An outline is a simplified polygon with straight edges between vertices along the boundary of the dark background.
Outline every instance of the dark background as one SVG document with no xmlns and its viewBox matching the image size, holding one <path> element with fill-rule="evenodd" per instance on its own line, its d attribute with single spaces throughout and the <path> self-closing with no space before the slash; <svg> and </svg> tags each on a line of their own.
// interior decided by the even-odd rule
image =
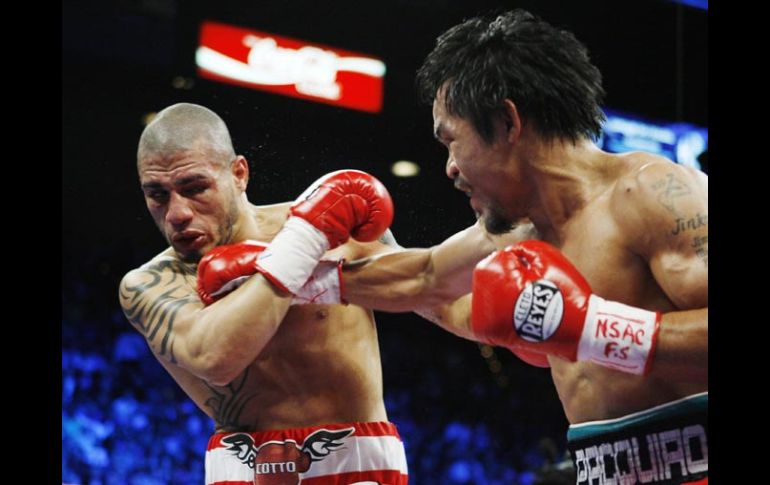
<svg viewBox="0 0 770 485">
<path fill-rule="evenodd" d="M 195 483 L 203 452 L 198 441 L 210 431 L 195 409 L 183 408 L 184 397 L 145 349 L 138 345 L 117 304 L 117 284 L 124 273 L 164 249 L 164 242 L 144 206 L 135 171 L 135 153 L 144 115 L 180 101 L 200 103 L 216 111 L 229 125 L 236 151 L 251 161 L 250 201 L 257 204 L 291 200 L 322 173 L 343 168 L 363 169 L 379 177 L 390 190 L 397 208 L 392 232 L 403 246 L 430 246 L 475 222 L 465 196 L 454 190 L 444 174 L 445 150 L 433 140 L 430 107 L 417 103 L 413 76 L 438 34 L 467 17 L 492 10 L 523 7 L 572 32 L 588 46 L 592 59 L 603 73 L 607 107 L 666 122 L 681 121 L 707 127 L 707 11 L 660 0 L 512 1 L 393 0 L 385 2 L 339 0 L 334 2 L 285 1 L 279 2 L 138 0 L 64 1 L 63 6 L 63 270 L 62 274 L 63 444 L 63 479 L 87 483 L 174 483 L 181 476 L 168 471 L 186 467 Z M 521 457 L 548 437 L 561 455 L 567 424 L 547 372 L 528 368 L 504 351 L 485 358 L 476 344 L 457 339 L 413 315 L 378 315 L 389 416 L 403 429 L 413 483 L 526 483 L 549 454 L 542 446 L 531 460 Z M 193 58 L 199 22 L 204 18 L 372 55 L 387 63 L 383 112 L 370 114 L 208 81 L 196 77 Z M 473 446 L 516 470 L 518 475 L 486 473 L 445 454 L 452 447 Z M 390 174 L 390 163 L 400 159 L 414 160 L 421 165 L 420 176 L 403 180 Z M 151 448 L 154 465 L 121 464 L 122 455 L 145 455 Z M 168 449 L 168 435 L 182 432 L 180 448 Z M 136 433 L 152 436 L 158 441 L 131 442 Z M 176 408 L 174 416 L 158 416 L 156 409 Z M 181 76 L 187 87 L 175 88 L 172 81 Z M 188 457 L 168 462 L 162 457 L 176 454 Z M 483 469 L 485 458 L 474 457 Z M 135 415 L 148 416 L 137 424 Z"/>
</svg>

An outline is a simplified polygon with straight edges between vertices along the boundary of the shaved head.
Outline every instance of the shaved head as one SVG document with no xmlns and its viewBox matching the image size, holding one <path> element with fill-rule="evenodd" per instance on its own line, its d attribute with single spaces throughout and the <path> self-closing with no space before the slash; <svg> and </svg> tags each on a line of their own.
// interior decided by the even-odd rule
<svg viewBox="0 0 770 485">
<path fill-rule="evenodd" d="M 137 152 L 137 169 L 146 205 L 159 229 L 180 260 L 187 262 L 196 262 L 212 247 L 231 242 L 235 231 L 249 214 L 249 204 L 245 193 L 249 175 L 248 163 L 243 156 L 236 156 L 227 127 L 222 119 L 210 109 L 195 104 L 179 103 L 163 109 L 146 127 L 141 135 Z"/>
<path fill-rule="evenodd" d="M 140 138 L 137 155 L 137 163 L 149 157 L 165 156 L 176 153 L 193 149 L 203 149 L 216 161 L 220 162 L 224 166 L 236 157 L 228 129 L 223 120 L 215 113 L 209 109 L 199 105 L 187 103 L 178 103 L 163 109 L 145 128 Z"/>
</svg>

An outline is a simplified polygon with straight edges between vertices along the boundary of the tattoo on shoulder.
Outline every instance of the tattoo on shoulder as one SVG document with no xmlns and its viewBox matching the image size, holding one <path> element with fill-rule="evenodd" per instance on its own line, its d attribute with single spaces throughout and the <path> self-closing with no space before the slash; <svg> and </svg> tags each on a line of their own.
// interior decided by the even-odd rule
<svg viewBox="0 0 770 485">
<path fill-rule="evenodd" d="M 120 294 L 124 312 L 131 324 L 144 335 L 157 355 L 163 356 L 171 362 L 176 363 L 173 351 L 173 332 L 174 324 L 181 309 L 194 304 L 200 304 L 199 300 L 192 290 L 195 286 L 194 279 L 195 272 L 189 266 L 177 261 L 161 261 L 143 267 L 138 270 L 140 275 L 144 277 L 143 281 L 132 286 L 126 285 L 121 287 Z"/>
<path fill-rule="evenodd" d="M 691 191 L 687 184 L 678 179 L 673 173 L 667 173 L 665 179 L 660 179 L 652 183 L 651 187 L 657 194 L 657 201 L 665 207 L 669 211 L 678 216 L 680 215 L 675 206 L 676 199 L 691 193 Z"/>
<path fill-rule="evenodd" d="M 142 269 L 158 272 L 169 272 L 175 279 L 177 276 L 186 277 L 195 277 L 197 273 L 197 265 L 187 263 L 174 259 L 164 259 L 157 261 L 151 262 L 141 268 Z"/>
<path fill-rule="evenodd" d="M 708 235 L 700 237 L 697 236 L 693 238 L 692 246 L 694 249 L 696 254 L 706 267 L 708 267 Z"/>
<path fill-rule="evenodd" d="M 694 217 L 689 218 L 677 217 L 675 222 L 676 224 L 675 228 L 670 233 L 675 236 L 689 230 L 694 230 L 708 225 L 708 214 L 696 213 Z"/>
</svg>

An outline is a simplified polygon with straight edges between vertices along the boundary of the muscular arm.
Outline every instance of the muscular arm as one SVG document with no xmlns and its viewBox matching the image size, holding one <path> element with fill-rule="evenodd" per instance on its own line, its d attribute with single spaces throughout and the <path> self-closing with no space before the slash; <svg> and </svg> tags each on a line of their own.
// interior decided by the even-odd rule
<svg viewBox="0 0 770 485">
<path fill-rule="evenodd" d="M 663 315 L 656 351 L 652 365 L 651 375 L 667 378 L 676 378 L 694 382 L 708 383 L 708 312 L 707 308 L 697 310 L 670 312 Z"/>
<path fill-rule="evenodd" d="M 463 338 L 474 341 L 478 341 L 471 330 L 471 303 L 472 295 L 469 293 L 449 303 L 428 308 L 419 308 L 414 310 L 417 314 L 430 321 L 447 331 Z"/>
<path fill-rule="evenodd" d="M 651 164 L 637 173 L 635 177 L 620 184 L 614 195 L 615 217 L 628 236 L 630 249 L 647 260 L 653 277 L 678 310 L 663 314 L 652 370 L 653 375 L 665 378 L 706 382 L 708 375 L 708 202 L 708 180 L 705 174 L 685 167 L 666 162 Z"/>
<path fill-rule="evenodd" d="M 251 363 L 274 334 L 289 308 L 290 296 L 281 294 L 260 275 L 251 278 L 238 289 L 213 305 L 205 308 L 195 292 L 195 269 L 174 259 L 150 263 L 127 274 L 121 282 L 119 296 L 124 313 L 135 328 L 145 336 L 151 349 L 158 358 L 181 367 L 214 385 L 226 385 Z"/>
<path fill-rule="evenodd" d="M 430 321 L 459 336 L 473 339 L 469 329 L 470 315 L 470 294 L 473 269 L 479 261 L 495 250 L 518 241 L 536 236 L 532 224 L 523 224 L 510 233 L 502 237 L 491 237 L 483 228 L 480 221 L 472 226 L 452 236 L 438 245 L 430 248 L 382 248 L 377 255 L 347 264 L 343 270 L 343 281 L 345 297 L 348 302 L 372 309 L 393 312 L 414 311 Z"/>
<path fill-rule="evenodd" d="M 470 291 L 471 273 L 475 263 L 495 249 L 478 223 L 452 236 L 437 246 L 429 248 L 385 248 L 383 253 L 347 264 L 343 267 L 343 280 L 346 301 L 377 310 L 396 312 L 412 311 L 417 308 L 436 305 L 450 301 Z"/>
</svg>

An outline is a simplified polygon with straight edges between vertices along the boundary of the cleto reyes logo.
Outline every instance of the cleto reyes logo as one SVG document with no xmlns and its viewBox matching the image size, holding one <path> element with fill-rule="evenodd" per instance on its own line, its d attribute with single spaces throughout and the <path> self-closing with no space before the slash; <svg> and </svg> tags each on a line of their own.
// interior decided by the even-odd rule
<svg viewBox="0 0 770 485">
<path fill-rule="evenodd" d="M 542 279 L 533 283 L 528 282 L 516 301 L 513 315 L 514 325 L 519 336 L 525 340 L 532 342 L 541 342 L 546 340 L 554 334 L 561 324 L 563 313 L 563 297 L 557 286 L 549 280 Z"/>
<path fill-rule="evenodd" d="M 254 470 L 255 476 L 254 485 L 295 485 L 299 483 L 299 474 L 308 471 L 314 462 L 322 460 L 345 444 L 343 440 L 355 431 L 353 427 L 344 429 L 332 431 L 324 429 L 319 430 L 306 437 L 301 449 L 294 440 L 270 441 L 256 447 L 253 439 L 249 434 L 239 433 L 228 436 L 222 439 L 223 443 L 229 445 L 228 450 L 234 453 L 239 460 Z"/>
</svg>

